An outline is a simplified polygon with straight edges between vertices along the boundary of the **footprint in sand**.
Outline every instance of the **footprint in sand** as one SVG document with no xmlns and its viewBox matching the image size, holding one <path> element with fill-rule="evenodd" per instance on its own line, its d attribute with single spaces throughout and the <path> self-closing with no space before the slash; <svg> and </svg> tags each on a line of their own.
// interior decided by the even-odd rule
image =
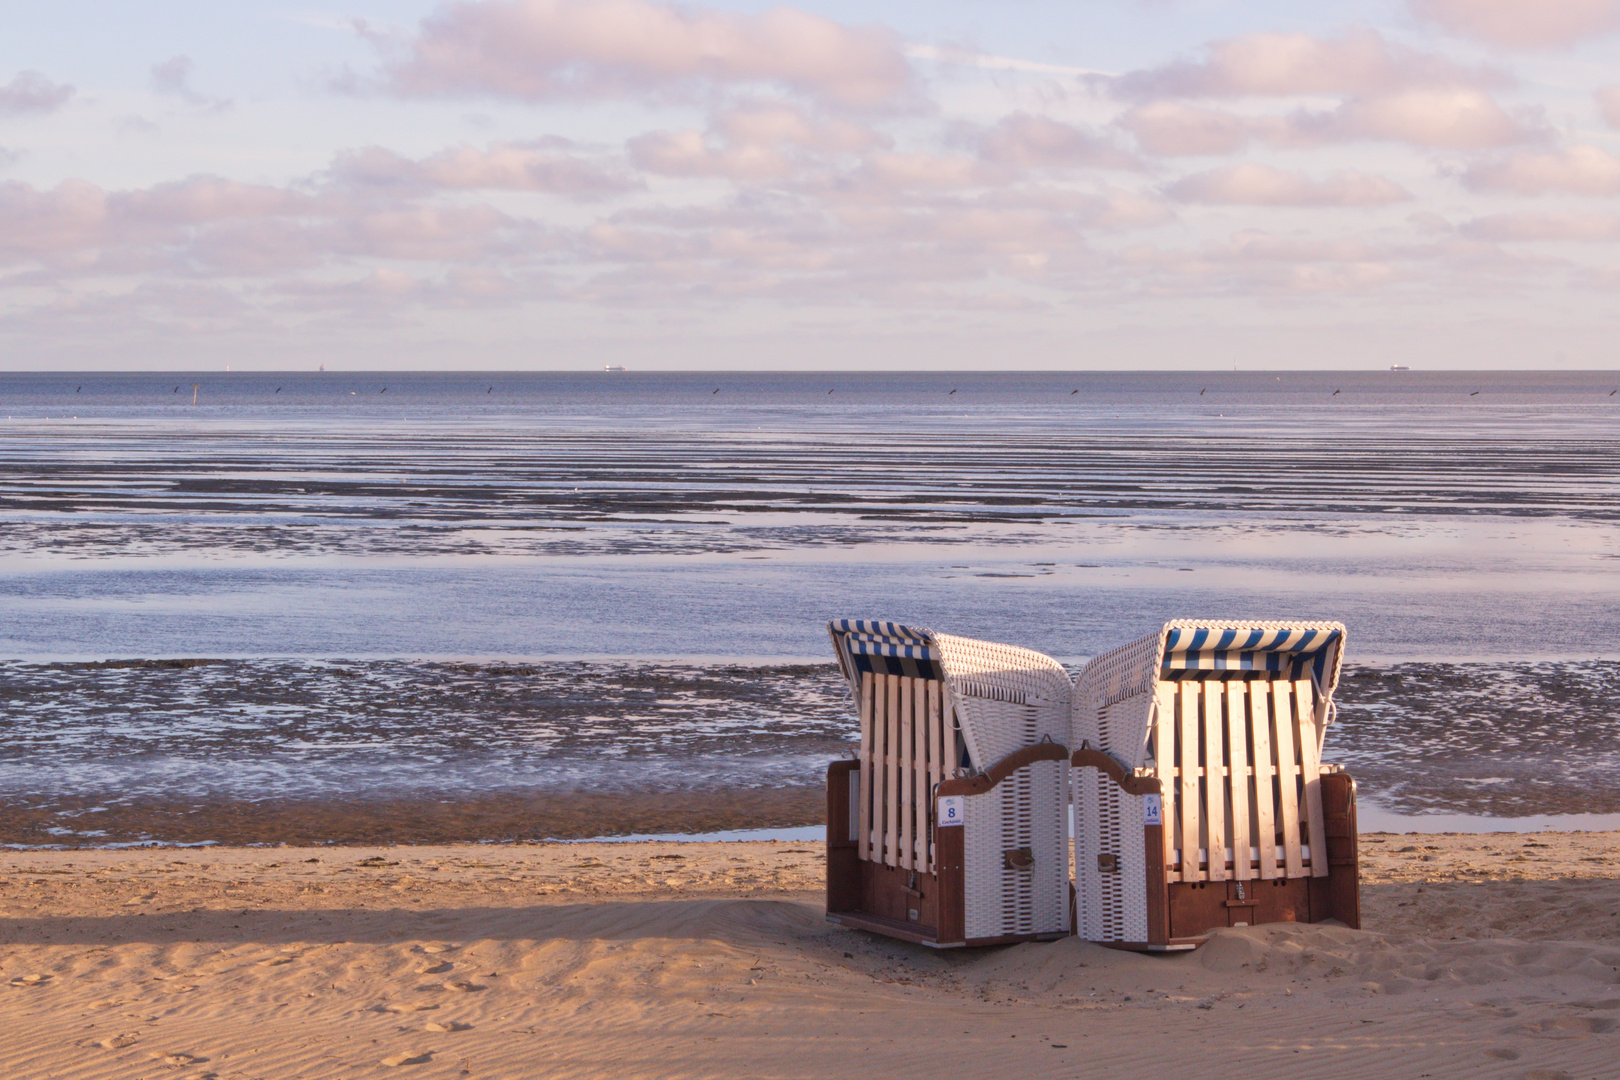
<svg viewBox="0 0 1620 1080">
<path fill-rule="evenodd" d="M 376 1007 L 378 1011 L 396 1013 L 407 1013 L 421 1011 L 435 1010 L 440 1007 L 436 1004 L 410 1003 L 392 1003 Z"/>
<path fill-rule="evenodd" d="M 432 1060 L 431 1052 L 424 1052 L 410 1053 L 406 1052 L 392 1055 L 381 1060 L 382 1065 L 391 1067 L 427 1063 Z"/>
<path fill-rule="evenodd" d="M 418 974 L 437 974 L 447 972 L 451 970 L 453 966 L 450 962 L 441 962 L 428 965 L 416 969 Z"/>
<path fill-rule="evenodd" d="M 1521 1055 L 1519 1051 L 1511 1048 L 1502 1047 L 1500 1048 L 1492 1048 L 1484 1051 L 1485 1056 L 1499 1060 L 1510 1061 L 1518 1060 Z"/>
<path fill-rule="evenodd" d="M 92 1040 L 80 1045 L 90 1045 L 109 1050 L 123 1049 L 139 1041 L 139 1033 L 132 1032 L 114 1035 Z"/>
<path fill-rule="evenodd" d="M 441 943 L 428 944 L 417 947 L 417 951 L 430 954 L 437 954 L 452 951 L 460 947 L 458 945 Z"/>
<path fill-rule="evenodd" d="M 53 977 L 47 974 L 30 974 L 12 978 L 9 982 L 10 986 L 21 988 L 43 986 Z"/>
<path fill-rule="evenodd" d="M 203 1063 L 210 1059 L 183 1052 L 175 1052 L 169 1053 L 155 1052 L 148 1056 L 153 1060 L 159 1061 L 165 1065 L 176 1067 Z"/>
<path fill-rule="evenodd" d="M 464 992 L 472 992 L 481 991 L 487 988 L 485 985 L 476 984 L 466 980 L 459 980 L 455 981 L 442 983 L 443 989 Z"/>
<path fill-rule="evenodd" d="M 431 1022 L 424 1025 L 424 1030 L 431 1032 L 454 1032 L 470 1030 L 473 1026 L 467 1023 L 454 1021 L 446 1022 Z"/>
<path fill-rule="evenodd" d="M 292 956 L 277 956 L 258 961 L 257 966 L 279 966 L 293 963 L 296 958 Z"/>
</svg>

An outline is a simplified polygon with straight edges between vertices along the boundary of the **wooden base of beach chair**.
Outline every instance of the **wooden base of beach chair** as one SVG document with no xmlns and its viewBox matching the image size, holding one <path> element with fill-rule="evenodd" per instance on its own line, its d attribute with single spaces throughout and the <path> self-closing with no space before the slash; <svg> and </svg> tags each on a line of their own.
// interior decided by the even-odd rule
<svg viewBox="0 0 1620 1080">
<path fill-rule="evenodd" d="M 1064 930 L 970 938 L 966 935 L 965 828 L 939 828 L 934 845 L 934 871 L 909 870 L 859 858 L 858 821 L 852 829 L 851 779 L 859 774 L 859 761 L 835 761 L 829 767 L 827 785 L 827 918 L 830 922 L 935 948 L 954 948 L 1004 944 L 1033 940 L 1054 940 L 1068 935 Z M 1039 760 L 1053 761 L 1061 746 L 1041 753 Z"/>
<path fill-rule="evenodd" d="M 1332 920 L 1359 930 L 1359 878 L 1354 781 L 1343 772 L 1321 776 L 1328 868 L 1327 875 L 1292 878 L 1182 882 L 1164 881 L 1163 875 L 1149 874 L 1148 940 L 1139 942 L 1100 941 L 1108 947 L 1137 951 L 1176 951 L 1197 948 L 1215 929 L 1285 922 L 1314 923 Z M 1145 829 L 1144 844 L 1151 852 L 1163 843 L 1157 826 Z M 1155 879 L 1163 883 L 1156 890 L 1152 883 Z"/>
</svg>

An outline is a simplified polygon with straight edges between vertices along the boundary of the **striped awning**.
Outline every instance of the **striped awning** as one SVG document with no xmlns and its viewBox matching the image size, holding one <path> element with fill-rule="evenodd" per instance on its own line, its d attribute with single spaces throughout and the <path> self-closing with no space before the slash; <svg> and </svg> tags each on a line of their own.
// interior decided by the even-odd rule
<svg viewBox="0 0 1620 1080">
<path fill-rule="evenodd" d="M 919 677 L 940 678 L 937 651 L 932 647 L 930 631 L 889 621 L 837 619 L 829 622 L 828 629 L 844 675 L 858 691 L 860 672 L 875 671 Z"/>
<path fill-rule="evenodd" d="M 1167 627 L 1161 669 L 1168 676 L 1181 672 L 1246 670 L 1286 673 L 1293 678 L 1301 678 L 1308 669 L 1317 685 L 1325 687 L 1331 676 L 1328 668 L 1333 661 L 1335 648 L 1342 640 L 1343 628 L 1299 625 L 1278 627 L 1202 627 L 1182 625 Z"/>
<path fill-rule="evenodd" d="M 929 647 L 929 632 L 886 621 L 843 619 L 829 622 L 829 631 L 851 655 L 872 655 L 924 659 L 934 659 Z"/>
</svg>

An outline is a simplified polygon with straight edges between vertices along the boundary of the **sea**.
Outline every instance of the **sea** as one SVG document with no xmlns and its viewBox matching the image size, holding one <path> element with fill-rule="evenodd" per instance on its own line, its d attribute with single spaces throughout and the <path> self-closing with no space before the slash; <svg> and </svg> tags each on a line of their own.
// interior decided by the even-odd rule
<svg viewBox="0 0 1620 1080">
<path fill-rule="evenodd" d="M 1357 775 L 1364 823 L 1465 828 L 1620 824 L 1620 377 L 1614 372 L 679 372 L 370 372 L 0 373 L 0 806 L 24 807 L 65 841 L 96 842 L 95 807 L 183 793 L 212 804 L 420 795 L 808 788 L 854 743 L 853 715 L 826 641 L 830 617 L 882 618 L 1039 649 L 1072 666 L 1181 617 L 1342 620 L 1348 628 L 1345 674 L 1326 753 Z"/>
</svg>

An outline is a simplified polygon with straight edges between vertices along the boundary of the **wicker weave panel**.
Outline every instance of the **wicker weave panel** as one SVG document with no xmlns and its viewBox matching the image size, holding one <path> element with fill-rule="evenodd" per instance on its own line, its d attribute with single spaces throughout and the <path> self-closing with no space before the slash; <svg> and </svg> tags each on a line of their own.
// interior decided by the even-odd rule
<svg viewBox="0 0 1620 1080">
<path fill-rule="evenodd" d="M 1095 768 L 1073 769 L 1076 806 L 1075 866 L 1078 934 L 1087 940 L 1105 942 L 1142 942 L 1147 941 L 1146 868 L 1141 797 L 1129 795 Z M 1111 854 L 1118 860 L 1116 869 L 1103 871 L 1098 863 L 1099 854 Z"/>
<path fill-rule="evenodd" d="M 1067 924 L 1067 891 L 1069 879 L 1065 821 L 1066 799 L 1064 762 L 1037 762 L 1015 772 L 990 792 L 965 798 L 964 848 L 965 928 L 967 938 L 1064 932 Z M 1006 852 L 1026 847 L 1034 854 L 1034 866 L 1028 869 L 1009 868 L 1005 862 Z"/>
<path fill-rule="evenodd" d="M 1006 849 L 1002 802 L 998 790 L 983 795 L 966 797 L 964 808 L 964 924 L 966 938 L 998 936 L 1002 921 L 1001 872 L 1004 853 Z"/>
<path fill-rule="evenodd" d="M 1124 698 L 1150 692 L 1158 674 L 1165 637 L 1163 630 L 1157 633 L 1111 650 L 1096 657 L 1087 664 L 1077 680 L 1076 706 L 1098 711 Z"/>
<path fill-rule="evenodd" d="M 976 766 L 983 768 L 1016 750 L 1047 737 L 1063 743 L 1068 737 L 1072 685 L 1063 666 L 1044 654 L 1023 648 L 940 634 L 932 638 L 961 722 L 963 738 Z"/>
</svg>

